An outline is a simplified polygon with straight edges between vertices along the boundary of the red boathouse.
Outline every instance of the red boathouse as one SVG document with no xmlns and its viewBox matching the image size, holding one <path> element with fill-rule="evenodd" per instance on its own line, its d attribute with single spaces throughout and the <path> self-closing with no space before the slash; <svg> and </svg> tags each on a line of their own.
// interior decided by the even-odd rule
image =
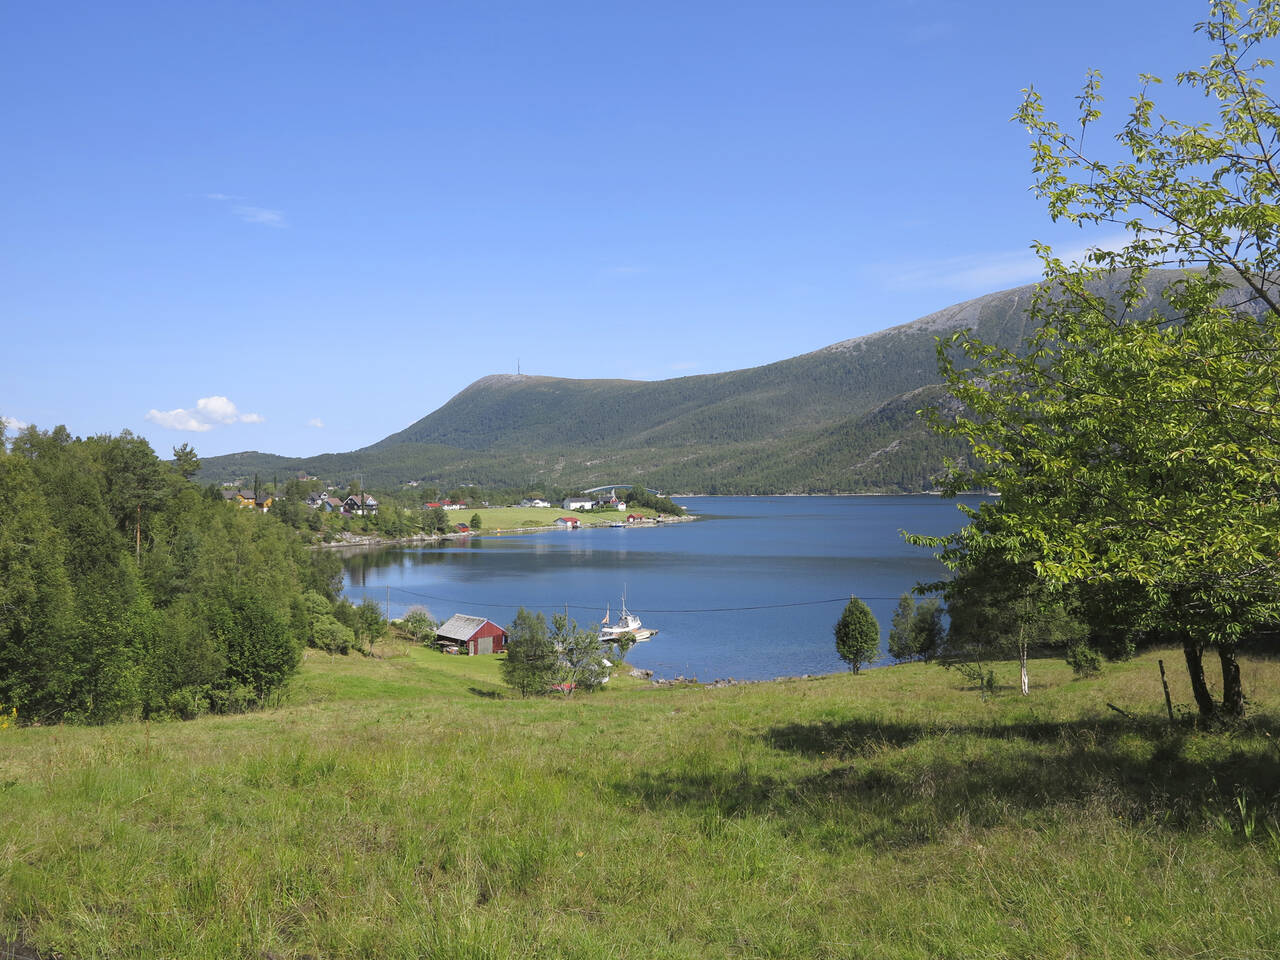
<svg viewBox="0 0 1280 960">
<path fill-rule="evenodd" d="M 503 652 L 505 648 L 506 632 L 502 627 L 485 618 L 460 614 L 455 614 L 437 630 L 437 641 L 447 641 L 453 643 L 466 650 L 467 655 L 478 655 Z"/>
</svg>

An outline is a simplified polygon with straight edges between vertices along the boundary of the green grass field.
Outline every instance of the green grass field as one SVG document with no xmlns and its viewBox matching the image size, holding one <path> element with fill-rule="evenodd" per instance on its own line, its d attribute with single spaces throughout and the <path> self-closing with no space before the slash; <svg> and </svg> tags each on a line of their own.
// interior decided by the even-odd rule
<svg viewBox="0 0 1280 960">
<path fill-rule="evenodd" d="M 810 680 L 723 688 L 656 688 L 622 677 L 594 696 L 567 699 L 511 700 L 499 683 L 497 658 L 448 658 L 416 647 L 376 660 L 311 654 L 281 707 L 260 713 L 147 726 L 12 728 L 0 732 L 0 938 L 79 958 L 758 957 L 1264 958 L 1280 956 L 1280 747 L 1280 664 L 1246 662 L 1252 718 L 1243 728 L 1215 733 L 1167 724 L 1154 654 L 1109 668 L 1099 680 L 1074 680 L 1062 663 L 1033 661 L 1031 698 L 1006 689 L 987 703 L 939 667 L 916 665 Z M 1177 703 L 1191 701 L 1175 654 L 1166 654 Z"/>
<path fill-rule="evenodd" d="M 449 512 L 450 522 L 469 522 L 472 515 L 479 512 L 482 522 L 482 532 L 491 533 L 497 530 L 508 531 L 517 531 L 525 527 L 553 526 L 557 517 L 574 516 L 585 526 L 604 525 L 615 522 L 623 522 L 630 512 L 652 517 L 657 515 L 656 511 L 639 508 L 618 512 L 614 511 L 594 512 L 568 512 L 559 507 L 544 508 L 502 507 L 482 508 Z"/>
</svg>

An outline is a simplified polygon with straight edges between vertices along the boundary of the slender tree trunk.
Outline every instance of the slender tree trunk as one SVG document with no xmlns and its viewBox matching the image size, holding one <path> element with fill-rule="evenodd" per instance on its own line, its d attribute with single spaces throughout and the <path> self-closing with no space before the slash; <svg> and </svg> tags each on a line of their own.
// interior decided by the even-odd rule
<svg viewBox="0 0 1280 960">
<path fill-rule="evenodd" d="M 1025 636 L 1025 624 L 1019 628 L 1019 643 L 1018 645 L 1019 653 L 1021 689 L 1021 694 L 1026 697 L 1029 693 L 1028 666 L 1028 657 L 1027 642 Z"/>
<path fill-rule="evenodd" d="M 1219 644 L 1218 649 L 1222 669 L 1223 687 L 1223 710 L 1226 715 L 1235 718 L 1244 717 L 1245 707 L 1240 671 L 1235 644 Z"/>
<path fill-rule="evenodd" d="M 1184 636 L 1183 647 L 1193 693 L 1202 719 L 1209 720 L 1216 714 L 1216 705 L 1213 697 L 1206 684 L 1202 660 L 1203 648 L 1188 636 Z"/>
</svg>

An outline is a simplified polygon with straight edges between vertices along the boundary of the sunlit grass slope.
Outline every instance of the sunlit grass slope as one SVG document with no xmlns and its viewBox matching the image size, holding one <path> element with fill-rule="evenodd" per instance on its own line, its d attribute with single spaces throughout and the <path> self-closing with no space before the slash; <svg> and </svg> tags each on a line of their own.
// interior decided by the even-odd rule
<svg viewBox="0 0 1280 960">
<path fill-rule="evenodd" d="M 1110 667 L 1101 679 L 1076 681 L 1060 663 L 1033 662 L 1031 698 L 1007 690 L 987 704 L 940 667 L 908 666 L 820 679 L 718 689 L 649 687 L 625 678 L 593 697 L 521 701 L 503 694 L 496 658 L 450 658 L 415 648 L 395 659 L 309 657 L 284 706 L 265 713 L 177 724 L 0 730 L 0 938 L 61 951 L 68 957 L 583 957 L 1080 957 L 1280 957 L 1280 830 L 1276 826 L 1280 665 L 1247 663 L 1253 720 L 1241 731 L 1207 732 L 1166 724 L 1155 657 Z M 1174 664 L 1174 701 L 1190 701 Z"/>
</svg>

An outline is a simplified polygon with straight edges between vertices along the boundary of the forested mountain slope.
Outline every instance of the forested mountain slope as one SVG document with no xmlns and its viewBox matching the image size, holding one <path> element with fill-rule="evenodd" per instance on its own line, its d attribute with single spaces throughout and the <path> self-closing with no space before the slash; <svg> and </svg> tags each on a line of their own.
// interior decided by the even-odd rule
<svg viewBox="0 0 1280 960">
<path fill-rule="evenodd" d="M 911 322 L 757 368 L 658 381 L 582 380 L 497 374 L 476 381 L 440 408 L 401 431 L 360 450 L 297 460 L 249 452 L 207 459 L 202 477 L 213 481 L 302 470 L 339 482 L 362 472 L 366 485 L 387 487 L 418 479 L 447 486 L 461 484 L 535 486 L 543 482 L 572 487 L 639 479 L 667 491 L 725 493 L 904 491 L 926 489 L 945 456 L 961 453 L 957 447 L 928 433 L 914 412 L 939 397 L 935 338 L 969 327 L 992 343 L 1014 347 L 1030 332 L 1027 311 L 1036 286 L 1028 285 L 962 302 Z M 1158 290 L 1172 273 L 1164 273 L 1150 285 Z M 1098 291 L 1110 297 L 1119 284 Z"/>
</svg>

